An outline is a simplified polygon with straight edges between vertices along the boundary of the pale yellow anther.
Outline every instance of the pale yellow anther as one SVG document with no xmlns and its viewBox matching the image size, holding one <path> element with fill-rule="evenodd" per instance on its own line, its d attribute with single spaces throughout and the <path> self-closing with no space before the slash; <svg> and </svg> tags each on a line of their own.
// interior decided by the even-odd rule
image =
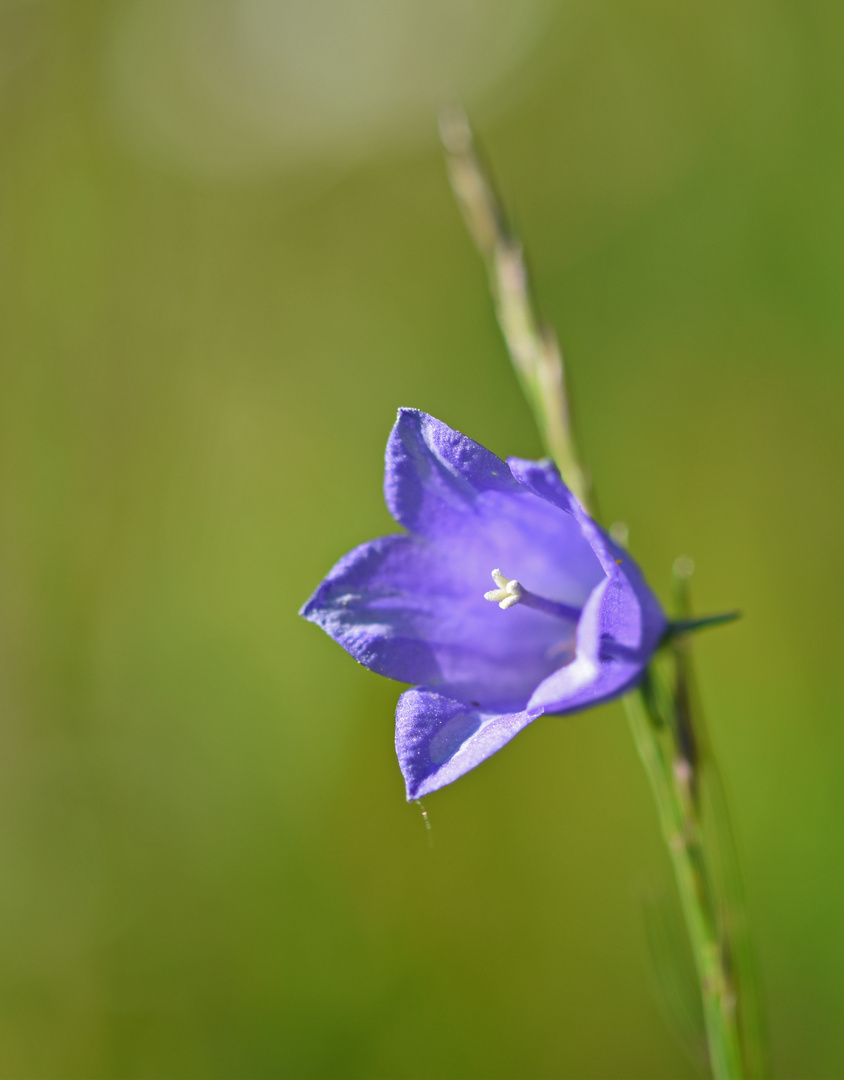
<svg viewBox="0 0 844 1080">
<path fill-rule="evenodd" d="M 522 587 L 516 579 L 509 579 L 498 569 L 494 569 L 491 576 L 498 588 L 485 593 L 484 598 L 491 602 L 497 602 L 500 608 L 505 610 L 519 603 L 522 597 L 523 591 Z"/>
</svg>

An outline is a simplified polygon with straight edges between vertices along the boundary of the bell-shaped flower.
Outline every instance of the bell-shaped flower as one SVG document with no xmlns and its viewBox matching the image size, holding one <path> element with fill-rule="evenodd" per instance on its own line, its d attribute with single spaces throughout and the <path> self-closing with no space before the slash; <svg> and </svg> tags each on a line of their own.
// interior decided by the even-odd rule
<svg viewBox="0 0 844 1080">
<path fill-rule="evenodd" d="M 362 544 L 339 561 L 300 612 L 321 627 L 359 662 L 378 673 L 415 686 L 402 694 L 397 707 L 396 746 L 409 800 L 419 798 L 449 783 L 481 763 L 540 715 L 567 713 L 607 701 L 635 686 L 668 628 L 664 614 L 635 563 L 583 510 L 550 461 L 502 460 L 477 443 L 423 412 L 401 409 L 386 451 L 385 498 L 393 518 L 408 531 Z"/>
</svg>

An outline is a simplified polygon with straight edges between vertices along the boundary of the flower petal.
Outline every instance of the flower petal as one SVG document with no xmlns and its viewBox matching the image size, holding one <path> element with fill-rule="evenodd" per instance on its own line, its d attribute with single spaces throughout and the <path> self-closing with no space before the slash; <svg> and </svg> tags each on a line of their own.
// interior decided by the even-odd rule
<svg viewBox="0 0 844 1080">
<path fill-rule="evenodd" d="M 301 614 L 319 625 L 359 662 L 380 674 L 409 683 L 423 683 L 441 688 L 445 693 L 486 708 L 522 708 L 537 685 L 574 653 L 575 624 L 520 606 L 505 613 L 482 596 L 490 584 L 489 571 L 501 551 L 477 539 L 452 547 L 431 544 L 413 537 L 394 535 L 363 544 L 339 561 L 303 608 Z"/>
<path fill-rule="evenodd" d="M 562 480 L 555 464 L 549 459 L 534 461 L 512 457 L 507 463 L 513 475 L 521 484 L 540 498 L 572 515 L 577 522 L 583 535 L 606 573 L 614 573 L 620 558 L 635 568 L 630 556 L 616 545 L 607 534 L 589 516 Z"/>
<path fill-rule="evenodd" d="M 419 625 L 419 583 L 424 570 L 419 567 L 418 546 L 412 538 L 401 534 L 377 539 L 359 546 L 342 558 L 333 568 L 301 610 L 300 615 L 320 626 L 361 664 L 380 674 L 406 682 L 436 682 L 441 677 L 437 660 Z"/>
<path fill-rule="evenodd" d="M 417 687 L 403 693 L 398 703 L 396 717 L 396 747 L 400 765 L 405 779 L 408 800 L 418 799 L 452 782 L 493 754 L 542 713 L 542 707 L 508 713 L 497 713 L 468 707 L 463 703 L 423 687 Z"/>
<path fill-rule="evenodd" d="M 521 484 L 540 498 L 555 505 L 565 512 L 573 514 L 581 507 L 576 498 L 563 481 L 557 468 L 553 461 L 547 458 L 538 461 L 513 457 L 509 457 L 506 462 L 513 476 Z"/>
<path fill-rule="evenodd" d="M 426 413 L 413 409 L 401 408 L 388 441 L 384 486 L 386 503 L 395 520 L 416 535 L 428 537 L 439 535 L 456 525 L 462 526 L 474 513 L 479 495 L 492 491 L 519 494 L 524 493 L 502 460 L 482 446 Z"/>
<path fill-rule="evenodd" d="M 510 458 L 508 463 L 515 477 L 538 496 L 573 514 L 608 577 L 593 592 L 583 610 L 578 626 L 576 660 L 553 674 L 537 687 L 530 699 L 529 707 L 542 706 L 547 713 L 569 712 L 608 700 L 623 693 L 638 681 L 665 632 L 668 623 L 659 604 L 630 555 L 622 549 L 588 516 L 560 478 L 555 465 L 549 461 L 534 462 Z"/>
<path fill-rule="evenodd" d="M 603 575 L 601 565 L 567 503 L 561 506 L 512 475 L 509 465 L 470 439 L 427 414 L 413 409 L 401 409 L 387 445 L 385 476 L 385 498 L 393 517 L 413 534 L 437 544 L 447 559 L 456 560 L 473 579 L 472 593 L 488 591 L 490 571 L 498 565 L 534 592 L 570 606 L 580 607 Z"/>
</svg>

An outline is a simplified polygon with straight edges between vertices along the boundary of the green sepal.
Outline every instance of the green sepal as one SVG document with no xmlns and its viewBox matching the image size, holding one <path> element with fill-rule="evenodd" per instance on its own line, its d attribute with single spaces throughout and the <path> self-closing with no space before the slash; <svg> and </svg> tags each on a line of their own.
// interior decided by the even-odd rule
<svg viewBox="0 0 844 1080">
<path fill-rule="evenodd" d="M 716 615 L 695 618 L 675 620 L 669 623 L 664 640 L 669 640 L 678 636 L 729 623 L 740 618 L 742 613 L 738 611 L 734 611 Z"/>
</svg>

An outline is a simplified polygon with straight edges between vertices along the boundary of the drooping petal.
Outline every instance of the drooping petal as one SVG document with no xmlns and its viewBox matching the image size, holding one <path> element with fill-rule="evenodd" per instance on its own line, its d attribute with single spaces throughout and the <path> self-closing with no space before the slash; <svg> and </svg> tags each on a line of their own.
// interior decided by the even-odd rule
<svg viewBox="0 0 844 1080">
<path fill-rule="evenodd" d="M 405 779 L 408 800 L 418 799 L 452 782 L 496 752 L 542 713 L 541 708 L 502 713 L 478 710 L 424 687 L 418 687 L 405 692 L 399 700 L 396 717 L 396 747 L 400 765 Z"/>
</svg>

